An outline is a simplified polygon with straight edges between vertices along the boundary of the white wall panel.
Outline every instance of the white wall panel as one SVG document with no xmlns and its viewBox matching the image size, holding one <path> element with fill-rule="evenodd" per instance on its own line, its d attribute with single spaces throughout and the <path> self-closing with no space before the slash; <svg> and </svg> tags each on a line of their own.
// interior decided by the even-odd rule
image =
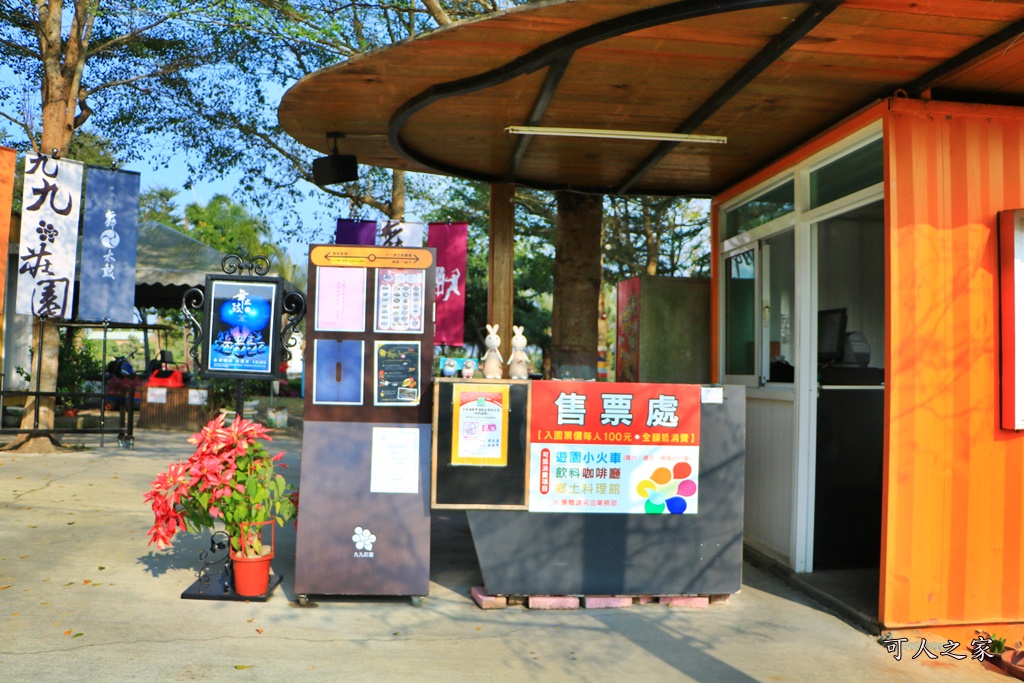
<svg viewBox="0 0 1024 683">
<path fill-rule="evenodd" d="M 794 434 L 794 404 L 791 400 L 764 399 L 750 394 L 747 398 L 746 465 L 745 477 L 746 487 L 744 506 L 744 534 L 746 542 L 791 566 L 790 556 L 794 494 L 793 488 L 795 459 Z"/>
</svg>

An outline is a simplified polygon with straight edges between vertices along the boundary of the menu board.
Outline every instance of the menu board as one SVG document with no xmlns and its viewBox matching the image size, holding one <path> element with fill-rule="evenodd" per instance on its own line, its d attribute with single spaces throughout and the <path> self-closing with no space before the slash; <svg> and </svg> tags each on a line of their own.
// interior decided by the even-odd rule
<svg viewBox="0 0 1024 683">
<path fill-rule="evenodd" d="M 392 268 L 379 268 L 376 272 L 376 308 L 374 333 L 396 332 L 420 334 L 424 331 L 425 305 L 425 271 L 421 269 L 415 270 Z"/>
<path fill-rule="evenodd" d="M 374 372 L 375 382 L 374 405 L 379 406 L 415 406 L 420 404 L 420 341 L 376 341 L 374 349 Z"/>
</svg>

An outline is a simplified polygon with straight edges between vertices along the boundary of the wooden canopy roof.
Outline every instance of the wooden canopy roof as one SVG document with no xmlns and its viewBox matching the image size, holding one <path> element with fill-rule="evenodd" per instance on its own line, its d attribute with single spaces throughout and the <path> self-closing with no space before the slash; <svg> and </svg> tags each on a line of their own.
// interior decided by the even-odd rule
<svg viewBox="0 0 1024 683">
<path fill-rule="evenodd" d="M 301 143 L 327 154 L 333 146 L 329 133 L 341 133 L 337 149 L 364 164 L 553 189 L 567 188 L 616 194 L 712 195 L 752 173 L 806 139 L 881 98 L 901 95 L 967 102 L 1024 104 L 1024 5 L 1018 0 L 833 0 L 796 3 L 767 0 L 553 0 L 450 26 L 304 77 L 285 94 L 279 108 L 280 124 Z M 687 133 L 728 137 L 726 145 L 510 135 L 505 128 L 522 125 Z"/>
</svg>

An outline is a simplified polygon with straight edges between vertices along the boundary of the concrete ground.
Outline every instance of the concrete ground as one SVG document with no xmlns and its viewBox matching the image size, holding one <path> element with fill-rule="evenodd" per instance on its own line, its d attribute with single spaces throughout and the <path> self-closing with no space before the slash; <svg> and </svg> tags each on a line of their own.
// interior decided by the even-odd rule
<svg viewBox="0 0 1024 683">
<path fill-rule="evenodd" d="M 272 566 L 285 581 L 266 603 L 181 600 L 180 593 L 192 584 L 207 537 L 184 535 L 169 552 L 146 547 L 152 516 L 142 498 L 154 476 L 172 460 L 189 456 L 187 433 L 140 430 L 133 450 L 118 448 L 116 439 L 84 436 L 64 440 L 83 445 L 83 450 L 53 455 L 0 453 L 0 678 L 4 681 L 294 681 L 298 680 L 353 681 L 693 681 L 721 683 L 756 681 L 983 681 L 997 676 L 972 659 L 967 642 L 954 651 L 967 659 L 916 657 L 920 638 L 904 644 L 900 662 L 871 636 L 853 627 L 772 576 L 746 564 L 742 591 L 725 604 L 699 610 L 648 604 L 619 609 L 542 611 L 515 606 L 500 610 L 480 610 L 469 594 L 481 580 L 463 516 L 435 514 L 430 595 L 418 609 L 406 598 L 319 598 L 304 608 L 297 604 L 292 584 L 295 535 L 291 525 L 278 530 L 278 551 Z M 274 442 L 287 453 L 291 479 L 298 480 L 301 441 L 286 434 Z M 939 656 L 941 643 L 927 641 L 927 649 Z"/>
</svg>

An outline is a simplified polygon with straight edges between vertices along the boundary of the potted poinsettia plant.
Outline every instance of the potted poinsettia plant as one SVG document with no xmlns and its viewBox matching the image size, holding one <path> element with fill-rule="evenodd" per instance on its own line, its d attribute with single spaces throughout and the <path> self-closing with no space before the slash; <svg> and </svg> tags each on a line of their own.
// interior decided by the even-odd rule
<svg viewBox="0 0 1024 683">
<path fill-rule="evenodd" d="M 276 467 L 287 467 L 281 462 L 284 452 L 272 456 L 262 442 L 272 440 L 265 425 L 238 417 L 227 427 L 221 413 L 188 440 L 197 447 L 187 461 L 173 463 L 153 481 L 151 488 L 143 497 L 151 504 L 154 515 L 154 525 L 149 531 L 150 543 L 161 549 L 169 548 L 177 531 L 198 531 L 222 525 L 230 540 L 230 553 L 236 593 L 247 595 L 259 595 L 265 592 L 267 583 L 260 580 L 263 589 L 255 593 L 244 593 L 239 580 L 240 565 L 259 564 L 269 581 L 269 562 L 273 555 L 273 543 L 267 544 L 262 533 L 263 527 L 276 523 L 282 525 L 296 516 L 298 492 L 290 490 L 285 478 L 277 472 Z"/>
</svg>

